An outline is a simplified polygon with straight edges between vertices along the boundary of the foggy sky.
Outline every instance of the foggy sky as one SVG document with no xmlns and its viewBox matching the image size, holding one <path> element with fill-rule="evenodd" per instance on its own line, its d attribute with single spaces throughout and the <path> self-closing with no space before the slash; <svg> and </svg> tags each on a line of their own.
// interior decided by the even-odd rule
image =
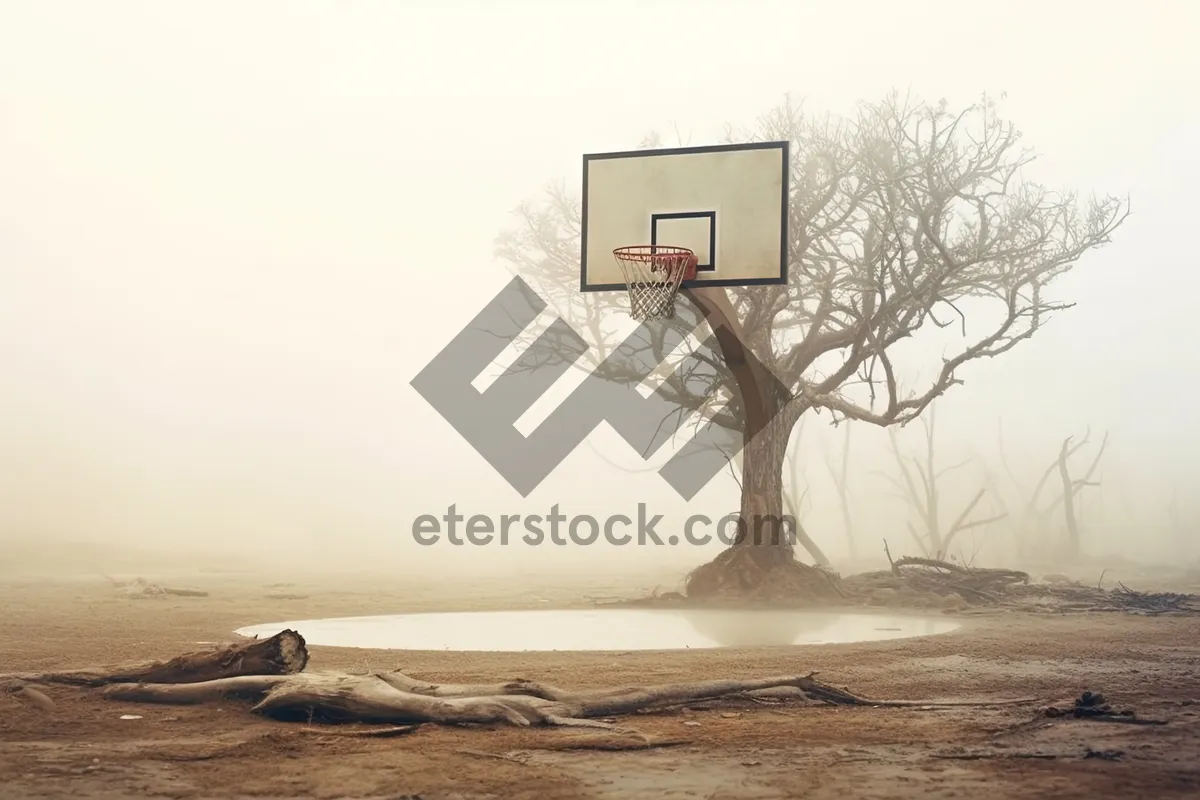
<svg viewBox="0 0 1200 800">
<path fill-rule="evenodd" d="M 1200 436 L 1191 408 L 1196 369 L 1193 299 L 1200 289 L 1193 229 L 1200 170 L 1200 57 L 1191 41 L 1200 13 L 1187 2 L 1141 2 L 1135 15 L 1105 12 L 1084 2 L 967 4 L 741 2 L 230 2 L 180 3 L 9 1 L 0 6 L 0 536 L 120 541 L 259 554 L 285 547 L 310 555 L 371 551 L 372 558 L 449 565 L 471 560 L 544 563 L 601 556 L 571 548 L 487 550 L 412 545 L 412 518 L 457 504 L 467 513 L 544 513 L 556 501 L 569 513 L 626 513 L 640 501 L 680 514 L 684 506 L 654 474 L 620 472 L 583 447 L 528 499 L 521 498 L 410 388 L 409 381 L 511 276 L 491 252 L 514 207 L 557 179 L 578 187 L 581 153 L 631 148 L 654 129 L 694 145 L 716 142 L 727 123 L 748 125 L 790 93 L 812 111 L 844 113 L 895 88 L 962 108 L 985 92 L 1008 93 L 1000 108 L 1041 156 L 1028 176 L 1054 186 L 1131 196 L 1134 216 L 1052 291 L 1079 304 L 1000 360 L 972 365 L 938 408 L 947 461 L 996 453 L 996 423 L 1002 416 L 1012 452 L 1040 469 L 1066 435 L 1111 430 L 1100 549 L 1146 547 L 1123 533 L 1139 515 L 1160 514 L 1171 487 L 1193 492 Z M 841 438 L 815 416 L 805 424 L 803 459 L 813 482 L 810 525 L 838 553 L 836 501 L 824 476 L 825 450 Z M 883 531 L 899 512 L 869 470 L 887 467 L 882 430 L 855 430 L 862 523 Z M 719 517 L 736 505 L 736 488 L 726 480 L 705 490 L 691 509 Z M 637 548 L 602 557 L 659 563 L 699 562 L 703 553 Z M 636 465 L 617 437 L 601 430 L 592 440 L 608 457 Z"/>
</svg>

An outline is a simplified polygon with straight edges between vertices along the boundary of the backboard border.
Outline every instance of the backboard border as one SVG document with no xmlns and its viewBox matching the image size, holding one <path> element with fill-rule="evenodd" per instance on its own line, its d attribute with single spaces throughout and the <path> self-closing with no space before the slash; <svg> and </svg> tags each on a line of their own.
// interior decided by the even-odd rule
<svg viewBox="0 0 1200 800">
<path fill-rule="evenodd" d="M 684 281 L 679 288 L 785 285 L 789 282 L 789 255 L 790 153 L 790 140 L 753 142 L 671 148 L 654 148 L 584 154 L 582 159 L 583 175 L 581 209 L 580 268 L 579 292 L 622 291 L 628 289 L 624 283 L 602 284 L 587 283 L 588 187 L 589 166 L 592 161 L 663 155 L 685 155 L 775 149 L 781 150 L 782 160 L 781 201 L 782 210 L 781 227 L 781 259 L 778 277 L 746 279 L 704 280 Z"/>
<path fill-rule="evenodd" d="M 708 211 L 678 212 L 672 212 L 657 214 L 651 214 L 651 238 L 650 245 L 654 246 L 658 245 L 657 224 L 659 220 L 697 219 L 706 218 L 709 222 L 709 251 L 708 263 L 696 265 L 696 272 L 710 272 L 715 271 L 717 212 L 713 210 Z"/>
</svg>

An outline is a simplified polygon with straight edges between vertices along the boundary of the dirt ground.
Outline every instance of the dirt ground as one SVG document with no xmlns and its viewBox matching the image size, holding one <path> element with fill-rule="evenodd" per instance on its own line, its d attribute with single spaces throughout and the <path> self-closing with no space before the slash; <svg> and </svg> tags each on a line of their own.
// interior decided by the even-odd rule
<svg viewBox="0 0 1200 800">
<path fill-rule="evenodd" d="M 401 668 L 409 675 L 436 681 L 481 682 L 522 677 L 577 688 L 818 672 L 822 680 L 872 698 L 920 700 L 1038 698 L 1025 705 L 949 709 L 824 707 L 729 701 L 719 707 L 638 715 L 629 723 L 649 735 L 685 739 L 675 747 L 621 752 L 554 750 L 578 730 L 425 727 L 403 738 L 368 739 L 326 735 L 323 726 L 260 720 L 234 701 L 217 707 L 125 705 L 59 686 L 46 689 L 57 705 L 49 712 L 0 694 L 0 795 L 5 797 L 166 798 L 302 797 L 448 800 L 590 798 L 1031 798 L 1200 796 L 1200 618 L 1122 614 L 1030 615 L 1010 613 L 959 614 L 963 629 L 936 637 L 855 645 L 673 652 L 488 654 L 311 648 L 310 669 L 361 671 Z M 249 574 L 146 577 L 211 592 L 206 598 L 130 599 L 99 576 L 79 580 L 13 579 L 0 580 L 0 672 L 73 668 L 172 656 L 232 638 L 232 630 L 249 623 L 423 610 L 587 606 L 587 595 L 635 595 L 646 587 L 567 580 L 518 593 L 499 579 L 455 586 L 379 576 L 304 577 Z M 1113 704 L 1168 723 L 1146 726 L 1039 717 L 1040 707 L 1068 702 L 1085 690 L 1102 691 Z"/>
</svg>

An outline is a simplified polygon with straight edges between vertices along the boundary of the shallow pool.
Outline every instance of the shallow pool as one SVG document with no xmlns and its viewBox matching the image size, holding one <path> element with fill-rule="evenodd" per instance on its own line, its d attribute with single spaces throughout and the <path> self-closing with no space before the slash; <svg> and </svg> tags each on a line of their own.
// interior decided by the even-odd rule
<svg viewBox="0 0 1200 800">
<path fill-rule="evenodd" d="M 248 626 L 235 631 L 238 635 L 267 637 L 288 628 L 298 631 L 310 645 L 383 649 L 474 651 L 619 651 L 697 649 L 827 644 L 887 640 L 949 633 L 960 625 L 944 618 L 862 613 L 821 613 L 793 611 L 618 609 L 587 609 L 583 610 L 540 610 L 430 613 L 289 621 Z"/>
</svg>

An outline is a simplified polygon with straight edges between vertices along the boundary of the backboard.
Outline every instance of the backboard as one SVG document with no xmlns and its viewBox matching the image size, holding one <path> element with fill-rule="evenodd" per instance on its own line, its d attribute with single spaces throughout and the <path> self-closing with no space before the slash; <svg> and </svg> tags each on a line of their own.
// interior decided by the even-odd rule
<svg viewBox="0 0 1200 800">
<path fill-rule="evenodd" d="M 787 284 L 789 177 L 789 142 L 783 141 L 589 154 L 583 157 L 583 171 L 580 292 L 626 290 L 626 280 L 612 253 L 615 248 L 633 245 L 667 245 L 692 249 L 698 258 L 696 279 L 682 283 L 682 287 Z"/>
</svg>

